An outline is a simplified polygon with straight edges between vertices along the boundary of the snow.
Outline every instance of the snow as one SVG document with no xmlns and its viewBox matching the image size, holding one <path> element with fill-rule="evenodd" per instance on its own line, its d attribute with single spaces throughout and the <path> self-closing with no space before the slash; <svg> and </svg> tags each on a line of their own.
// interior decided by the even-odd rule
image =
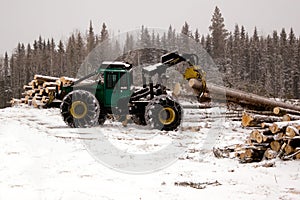
<svg viewBox="0 0 300 200">
<path fill-rule="evenodd" d="M 187 150 L 179 155 L 179 159 L 162 166 L 154 171 L 135 173 L 131 171 L 122 172 L 122 169 L 134 169 L 130 162 L 125 162 L 123 167 L 117 168 L 107 163 L 103 164 L 89 145 L 96 145 L 92 141 L 97 141 L 100 134 L 89 134 L 87 129 L 72 129 L 67 127 L 62 120 L 57 109 L 40 110 L 25 106 L 2 109 L 0 115 L 0 199 L 26 199 L 30 200 L 39 199 L 70 199 L 74 200 L 91 199 L 143 199 L 234 199 L 300 199 L 300 162 L 275 160 L 275 167 L 262 167 L 263 163 L 240 164 L 236 159 L 218 159 L 214 157 L 210 149 L 210 145 L 219 146 L 242 143 L 251 130 L 240 128 L 240 122 L 224 121 L 219 129 L 220 134 L 214 135 L 215 140 L 211 145 L 207 144 L 208 138 L 212 137 L 213 122 L 207 121 L 198 122 L 194 115 L 188 115 L 192 111 L 187 111 L 187 118 L 182 127 L 197 126 L 200 130 L 194 131 L 190 129 L 186 131 L 168 132 L 143 129 L 139 126 L 130 124 L 126 128 L 117 122 L 106 122 L 103 127 L 99 127 L 95 129 L 103 134 L 111 144 L 134 155 L 144 155 L 153 151 L 158 152 L 176 138 L 183 141 L 182 149 Z M 218 181 L 221 185 L 206 185 L 202 190 L 189 187 L 176 186 L 174 182 L 188 182 L 201 183 Z M 102 152 L 106 157 L 113 156 L 114 151 L 106 149 Z M 151 163 L 161 158 L 149 156 L 146 162 Z"/>
</svg>

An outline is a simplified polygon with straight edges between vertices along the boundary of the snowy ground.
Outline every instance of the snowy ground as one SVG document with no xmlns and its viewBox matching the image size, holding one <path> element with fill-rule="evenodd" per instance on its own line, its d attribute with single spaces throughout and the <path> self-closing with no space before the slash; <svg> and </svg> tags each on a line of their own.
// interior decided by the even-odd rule
<svg viewBox="0 0 300 200">
<path fill-rule="evenodd" d="M 31 200 L 38 199 L 68 199 L 72 200 L 101 199 L 128 199 L 132 200 L 157 199 L 292 199 L 300 199 L 300 161 L 275 161 L 275 167 L 264 168 L 261 163 L 239 164 L 237 160 L 231 159 L 218 159 L 214 157 L 211 151 L 202 147 L 209 136 L 212 121 L 200 122 L 190 111 L 186 111 L 187 121 L 184 127 L 187 134 L 183 137 L 191 137 L 187 146 L 183 146 L 186 150 L 175 163 L 156 172 L 136 174 L 123 173 L 108 167 L 96 161 L 86 148 L 85 140 L 93 140 L 94 136 L 82 133 L 78 130 L 68 128 L 63 122 L 57 109 L 40 110 L 26 107 L 0 109 L 0 199 L 27 199 Z M 147 152 L 160 147 L 169 138 L 173 137 L 174 133 L 161 132 L 156 135 L 159 139 L 149 142 L 135 134 L 141 132 L 141 127 L 131 124 L 126 127 L 114 122 L 106 122 L 101 129 L 111 141 L 121 148 L 125 148 L 134 153 L 141 150 Z M 239 122 L 226 121 L 222 126 L 221 133 L 213 145 L 222 146 L 231 144 L 242 143 L 251 130 L 240 128 Z M 176 182 L 187 182 L 202 183 L 203 189 L 198 189 L 175 185 Z M 219 184 L 208 185 L 204 183 L 214 183 L 216 180 Z M 192 129 L 186 128 L 194 125 Z M 127 136 L 134 132 L 133 136 Z"/>
</svg>

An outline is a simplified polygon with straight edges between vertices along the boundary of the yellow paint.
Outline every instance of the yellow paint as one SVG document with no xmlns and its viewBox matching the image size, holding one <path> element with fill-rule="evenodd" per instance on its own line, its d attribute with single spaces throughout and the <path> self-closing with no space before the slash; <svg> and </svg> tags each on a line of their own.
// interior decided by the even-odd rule
<svg viewBox="0 0 300 200">
<path fill-rule="evenodd" d="M 85 103 L 81 101 L 76 101 L 72 103 L 70 110 L 71 115 L 75 118 L 77 119 L 81 119 L 86 116 L 88 110 L 87 107 L 86 103 Z"/>
<path fill-rule="evenodd" d="M 173 123 L 176 117 L 176 114 L 173 108 L 169 107 L 166 107 L 162 109 L 159 113 L 159 118 L 160 122 L 164 125 L 168 125 L 172 123 L 172 121 Z M 165 116 L 166 115 L 168 116 Z"/>
</svg>

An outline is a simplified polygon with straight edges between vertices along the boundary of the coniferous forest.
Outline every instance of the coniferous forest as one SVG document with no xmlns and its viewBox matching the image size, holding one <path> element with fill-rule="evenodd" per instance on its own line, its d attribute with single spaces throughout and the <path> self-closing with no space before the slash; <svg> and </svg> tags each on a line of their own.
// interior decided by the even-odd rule
<svg viewBox="0 0 300 200">
<path fill-rule="evenodd" d="M 277 30 L 275 30 L 267 35 L 258 35 L 259 30 L 254 27 L 254 31 L 248 32 L 243 26 L 235 25 L 234 30 L 227 30 L 221 11 L 216 7 L 212 16 L 211 24 L 208 28 L 209 34 L 201 34 L 198 29 L 192 30 L 187 22 L 184 23 L 181 30 L 176 30 L 170 25 L 166 34 L 161 35 L 152 33 L 146 28 L 142 26 L 140 41 L 135 41 L 131 35 L 127 35 L 124 49 L 121 49 L 119 42 L 113 42 L 109 51 L 113 52 L 120 51 L 127 52 L 137 42 L 159 46 L 162 44 L 166 47 L 180 41 L 182 42 L 181 34 L 190 37 L 202 46 L 214 60 L 219 70 L 223 75 L 223 79 L 226 86 L 247 91 L 268 97 L 289 98 L 300 98 L 299 90 L 300 86 L 300 38 L 294 33 L 293 28 Z M 94 30 L 92 21 L 90 22 L 88 30 L 84 33 L 78 31 L 71 34 L 66 41 L 56 41 L 52 38 L 44 38 L 41 36 L 29 44 L 19 43 L 10 56 L 6 52 L 0 59 L 0 107 L 6 107 L 11 97 L 20 98 L 24 84 L 26 84 L 33 78 L 34 74 L 40 74 L 59 77 L 62 76 L 75 77 L 78 70 L 81 64 L 88 54 L 99 44 L 104 41 L 109 41 L 110 37 L 107 26 L 104 22 L 100 31 Z M 206 66 L 202 66 L 204 70 Z"/>
</svg>

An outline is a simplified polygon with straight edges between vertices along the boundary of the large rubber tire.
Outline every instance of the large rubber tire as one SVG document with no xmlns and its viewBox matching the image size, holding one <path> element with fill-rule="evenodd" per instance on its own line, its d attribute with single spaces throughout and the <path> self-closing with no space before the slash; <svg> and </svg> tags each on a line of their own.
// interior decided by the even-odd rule
<svg viewBox="0 0 300 200">
<path fill-rule="evenodd" d="M 149 103 L 146 108 L 145 115 L 145 119 L 147 124 L 156 129 L 169 131 L 176 130 L 181 123 L 183 111 L 179 103 L 178 103 L 171 97 L 167 95 L 161 95 L 152 99 Z"/>
<path fill-rule="evenodd" d="M 81 90 L 75 90 L 66 95 L 63 100 L 60 107 L 63 119 L 68 126 L 75 128 L 83 128 L 90 127 L 94 126 L 98 124 L 99 115 L 100 111 L 100 106 L 98 101 L 95 96 L 91 93 L 87 91 Z"/>
</svg>

